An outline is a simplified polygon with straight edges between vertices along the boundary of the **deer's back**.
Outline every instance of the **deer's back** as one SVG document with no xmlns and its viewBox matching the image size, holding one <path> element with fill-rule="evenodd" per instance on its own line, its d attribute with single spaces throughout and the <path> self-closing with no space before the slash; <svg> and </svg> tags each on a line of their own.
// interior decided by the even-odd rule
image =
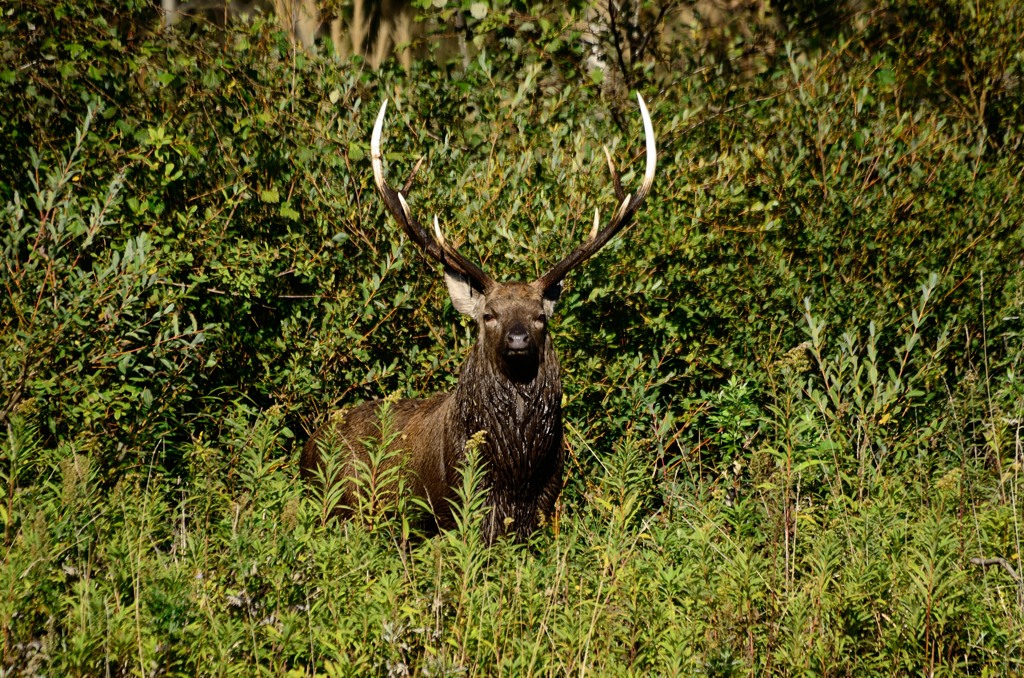
<svg viewBox="0 0 1024 678">
<path fill-rule="evenodd" d="M 389 422 L 382 426 L 380 418 L 383 401 L 374 401 L 337 411 L 313 435 L 304 447 L 300 462 L 301 473 L 308 482 L 316 477 L 316 469 L 333 469 L 336 475 L 347 479 L 343 502 L 350 507 L 355 499 L 356 484 L 349 480 L 372 466 L 371 451 L 378 457 L 377 476 L 398 465 L 402 466 L 401 473 L 409 492 L 435 505 L 446 498 L 448 493 L 448 477 L 459 460 L 447 458 L 444 452 L 444 429 L 450 394 L 441 393 L 425 399 L 401 399 L 389 405 Z M 385 438 L 392 441 L 386 450 L 380 449 Z"/>
</svg>

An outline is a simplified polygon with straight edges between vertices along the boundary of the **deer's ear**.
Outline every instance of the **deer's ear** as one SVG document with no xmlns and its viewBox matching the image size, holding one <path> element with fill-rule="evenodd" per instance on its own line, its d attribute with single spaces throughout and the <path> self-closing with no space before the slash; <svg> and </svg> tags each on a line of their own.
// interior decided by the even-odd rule
<svg viewBox="0 0 1024 678">
<path fill-rule="evenodd" d="M 551 285 L 544 290 L 542 295 L 544 312 L 550 318 L 553 314 L 557 302 L 560 298 L 562 290 L 562 282 L 558 282 Z"/>
<path fill-rule="evenodd" d="M 450 269 L 446 268 L 444 276 L 445 280 L 453 306 L 460 312 L 475 318 L 482 308 L 484 294 L 473 287 L 469 279 Z"/>
</svg>

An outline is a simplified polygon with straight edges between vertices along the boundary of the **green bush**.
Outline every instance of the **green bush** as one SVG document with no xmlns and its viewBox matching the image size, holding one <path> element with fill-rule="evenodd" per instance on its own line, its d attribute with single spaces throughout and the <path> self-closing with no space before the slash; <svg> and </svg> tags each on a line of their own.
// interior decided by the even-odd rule
<svg viewBox="0 0 1024 678">
<path fill-rule="evenodd" d="M 481 545 L 477 464 L 466 467 L 458 528 L 430 538 L 417 534 L 412 503 L 381 511 L 373 484 L 355 520 L 332 518 L 337 493 L 304 488 L 297 471 L 297 450 L 331 410 L 375 397 L 425 395 L 451 387 L 475 332 L 450 306 L 439 276 L 385 215 L 370 178 L 367 135 L 382 98 L 390 98 L 385 161 L 396 184 L 423 158 L 409 202 L 424 219 L 436 211 L 452 240 L 498 278 L 534 277 L 585 237 L 596 205 L 607 216 L 615 205 L 600 146 L 607 144 L 629 187 L 637 184 L 642 135 L 632 103 L 609 100 L 577 70 L 572 22 L 523 29 L 519 20 L 477 26 L 511 49 L 489 49 L 462 71 L 424 61 L 407 74 L 300 52 L 267 21 L 184 35 L 159 33 L 148 1 L 110 12 L 53 0 L 12 6 L 0 27 L 0 201 L 3 219 L 0 312 L 0 505 L 6 552 L 0 613 L 3 671 L 19 675 L 174 674 L 682 674 L 1015 675 L 1023 671 L 1024 587 L 1003 567 L 979 568 L 970 558 L 999 558 L 1020 573 L 1023 253 L 1018 38 L 1021 16 L 1014 6 L 946 4 L 916 13 L 886 3 L 842 29 L 764 56 L 764 73 L 745 76 L 687 43 L 674 47 L 679 63 L 659 63 L 659 89 L 645 89 L 658 135 L 659 168 L 654 191 L 631 228 L 570 277 L 552 328 L 563 366 L 568 470 L 556 516 L 526 544 Z M 711 64 L 692 76 L 673 69 L 687 63 Z M 649 63 L 630 77 L 656 77 Z"/>
</svg>

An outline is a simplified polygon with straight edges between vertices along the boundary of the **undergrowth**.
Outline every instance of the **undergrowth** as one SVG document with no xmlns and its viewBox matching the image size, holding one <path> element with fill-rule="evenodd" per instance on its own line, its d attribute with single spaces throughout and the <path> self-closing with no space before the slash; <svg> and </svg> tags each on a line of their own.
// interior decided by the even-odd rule
<svg viewBox="0 0 1024 678">
<path fill-rule="evenodd" d="M 0 30 L 0 215 L 0 505 L 5 555 L 0 577 L 0 671 L 5 675 L 1024 675 L 1024 568 L 1021 564 L 1024 406 L 1020 308 L 1024 303 L 1019 14 L 1014 5 L 943 3 L 942 40 L 922 28 L 939 9 L 882 5 L 820 47 L 808 40 L 760 57 L 764 72 L 744 74 L 683 46 L 630 74 L 650 103 L 660 151 L 655 189 L 633 225 L 569 279 L 551 327 L 563 367 L 567 472 L 556 514 L 527 544 L 483 544 L 480 459 L 470 449 L 451 531 L 423 535 L 420 506 L 405 497 L 379 445 L 358 473 L 359 501 L 341 518 L 337 469 L 326 468 L 320 488 L 300 482 L 297 451 L 332 410 L 372 398 L 422 396 L 452 387 L 474 331 L 448 304 L 440 277 L 386 219 L 370 178 L 368 136 L 381 98 L 394 101 L 386 161 L 394 177 L 417 171 L 409 200 L 420 214 L 436 213 L 461 250 L 499 278 L 532 277 L 586 237 L 596 204 L 606 216 L 615 205 L 600 148 L 605 144 L 634 187 L 643 140 L 635 111 L 583 78 L 572 60 L 571 30 L 555 48 L 493 27 L 496 46 L 462 69 L 425 61 L 407 73 L 293 51 L 286 37 L 262 24 L 184 36 L 145 30 L 149 3 L 128 3 L 122 17 L 52 1 L 11 8 Z"/>
</svg>

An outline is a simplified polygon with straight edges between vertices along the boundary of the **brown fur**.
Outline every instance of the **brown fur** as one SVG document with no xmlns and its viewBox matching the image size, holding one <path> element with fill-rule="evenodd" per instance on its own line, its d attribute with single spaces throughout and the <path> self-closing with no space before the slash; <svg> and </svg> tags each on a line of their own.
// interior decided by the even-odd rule
<svg viewBox="0 0 1024 678">
<path fill-rule="evenodd" d="M 550 515 L 561 488 L 563 462 L 559 365 L 547 330 L 544 294 L 534 286 L 522 283 L 499 285 L 478 303 L 479 338 L 461 369 L 458 385 L 452 392 L 423 399 L 401 399 L 391 406 L 391 428 L 397 434 L 386 464 L 401 464 L 407 491 L 430 504 L 437 527 L 453 527 L 451 507 L 467 440 L 479 431 L 486 431 L 481 451 L 485 469 L 483 484 L 489 510 L 483 530 L 487 541 L 508 533 L 522 540 L 534 531 L 540 519 Z M 341 454 L 339 469 L 351 479 L 361 461 L 364 468 L 370 464 L 365 440 L 380 440 L 382 434 L 378 414 L 382 403 L 375 400 L 336 414 L 315 433 L 302 452 L 301 466 L 305 479 L 316 477 L 315 469 L 325 467 L 321 453 Z M 342 503 L 351 507 L 357 500 L 357 483 L 346 481 Z M 527 345 L 518 354 L 510 350 L 510 337 Z"/>
</svg>

